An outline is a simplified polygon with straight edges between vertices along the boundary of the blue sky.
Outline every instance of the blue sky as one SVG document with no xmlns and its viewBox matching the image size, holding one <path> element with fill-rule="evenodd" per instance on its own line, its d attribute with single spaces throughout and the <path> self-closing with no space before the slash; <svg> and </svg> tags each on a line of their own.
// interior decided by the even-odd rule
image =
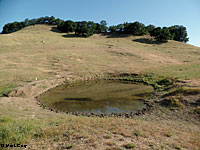
<svg viewBox="0 0 200 150">
<path fill-rule="evenodd" d="M 30 19 L 35 18 L 46 16 L 52 16 L 66 20 L 70 19 L 76 21 L 88 20 L 99 22 L 104 19 L 108 21 L 108 25 L 114 25 L 128 21 L 131 22 L 138 21 L 145 24 L 145 25 L 152 24 L 156 26 L 161 26 L 182 25 L 186 26 L 188 31 L 190 40 L 189 44 L 195 45 L 200 47 L 200 0 L 122 0 L 82 0 L 0 0 L 0 32 L 5 24 L 14 21 L 22 21 L 26 18 Z"/>
</svg>

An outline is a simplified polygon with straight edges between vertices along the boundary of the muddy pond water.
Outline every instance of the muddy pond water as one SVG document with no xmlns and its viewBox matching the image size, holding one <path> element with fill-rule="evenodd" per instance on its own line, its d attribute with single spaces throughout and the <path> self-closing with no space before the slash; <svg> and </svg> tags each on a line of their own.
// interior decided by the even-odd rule
<svg viewBox="0 0 200 150">
<path fill-rule="evenodd" d="M 51 108 L 61 111 L 68 112 L 86 113 L 105 114 L 118 113 L 116 114 L 123 113 L 128 113 L 140 110 L 147 106 L 142 101 L 149 93 L 153 92 L 153 88 L 150 86 L 146 86 L 146 85 L 127 82 L 115 81 L 106 81 L 96 81 L 80 83 L 76 83 L 71 85 L 62 85 L 52 89 L 46 92 L 40 96 L 40 101 L 44 104 Z"/>
</svg>

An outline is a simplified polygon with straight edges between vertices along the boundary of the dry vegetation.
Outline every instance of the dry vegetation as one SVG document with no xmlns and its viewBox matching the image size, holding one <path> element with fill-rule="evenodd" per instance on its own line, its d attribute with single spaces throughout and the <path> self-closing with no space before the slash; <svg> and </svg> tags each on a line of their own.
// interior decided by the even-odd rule
<svg viewBox="0 0 200 150">
<path fill-rule="evenodd" d="M 70 81 L 103 77 L 109 73 L 153 73 L 167 77 L 173 77 L 186 82 L 185 86 L 200 88 L 200 48 L 186 44 L 173 41 L 161 44 L 149 43 L 149 37 L 116 37 L 118 36 L 111 37 L 100 35 L 95 35 L 89 38 L 79 38 L 57 32 L 52 26 L 39 25 L 26 28 L 15 33 L 0 36 L 0 95 L 7 93 L 17 86 L 18 90 L 11 92 L 9 97 L 0 97 L 0 143 L 16 143 L 14 142 L 28 143 L 30 149 L 113 149 L 126 149 L 130 148 L 139 149 L 163 149 L 200 150 L 200 121 L 189 116 L 181 117 L 184 111 L 180 110 L 170 110 L 164 107 L 143 116 L 134 119 L 112 118 L 92 118 L 62 114 L 58 114 L 44 109 L 38 106 L 35 97 L 48 89 L 56 86 L 66 80 Z M 183 102 L 194 103 L 198 106 L 193 111 L 199 113 L 199 90 L 196 90 L 197 95 L 187 95 L 191 90 L 182 88 L 186 95 L 172 94 L 179 101 L 186 107 Z M 181 101 L 184 95 L 185 100 Z"/>
</svg>

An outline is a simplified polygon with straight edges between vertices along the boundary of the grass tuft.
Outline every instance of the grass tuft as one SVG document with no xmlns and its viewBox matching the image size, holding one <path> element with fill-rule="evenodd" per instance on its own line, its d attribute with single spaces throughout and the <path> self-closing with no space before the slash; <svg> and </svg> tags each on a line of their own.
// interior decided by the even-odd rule
<svg viewBox="0 0 200 150">
<path fill-rule="evenodd" d="M 136 146 L 133 144 L 130 143 L 128 144 L 123 145 L 124 148 L 127 149 L 134 149 Z"/>
<path fill-rule="evenodd" d="M 172 133 L 168 131 L 168 132 L 165 133 L 165 136 L 168 137 L 172 137 Z"/>
<path fill-rule="evenodd" d="M 196 109 L 195 107 L 195 112 L 199 114 L 200 114 L 200 107 L 199 105 Z"/>
<path fill-rule="evenodd" d="M 174 147 L 176 150 L 181 150 L 181 147 L 177 145 Z"/>
</svg>

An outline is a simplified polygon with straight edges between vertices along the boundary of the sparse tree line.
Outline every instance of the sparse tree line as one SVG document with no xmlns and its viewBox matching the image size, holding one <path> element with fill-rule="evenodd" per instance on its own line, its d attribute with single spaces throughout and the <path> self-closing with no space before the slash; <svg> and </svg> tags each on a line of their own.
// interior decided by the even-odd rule
<svg viewBox="0 0 200 150">
<path fill-rule="evenodd" d="M 65 33 L 74 32 L 77 36 L 88 37 L 94 35 L 92 34 L 107 33 L 105 32 L 120 34 L 125 34 L 139 36 L 146 35 L 148 34 L 153 37 L 157 40 L 161 42 L 170 40 L 174 40 L 182 42 L 187 42 L 189 39 L 187 33 L 186 27 L 185 27 L 181 25 L 176 25 L 169 27 L 155 27 L 154 25 L 150 25 L 146 26 L 143 24 L 139 22 L 128 23 L 128 22 L 114 26 L 107 27 L 107 24 L 105 20 L 103 20 L 99 23 L 95 23 L 91 21 L 80 21 L 76 22 L 69 20 L 65 21 L 58 18 L 57 19 L 53 16 L 50 17 L 46 16 L 47 17 L 42 17 L 35 19 L 31 19 L 33 20 L 26 19 L 22 22 L 15 22 L 6 24 L 3 28 L 2 34 L 6 34 L 14 32 L 15 32 L 25 27 L 32 25 L 40 24 L 57 25 L 57 28 L 61 31 Z"/>
</svg>

